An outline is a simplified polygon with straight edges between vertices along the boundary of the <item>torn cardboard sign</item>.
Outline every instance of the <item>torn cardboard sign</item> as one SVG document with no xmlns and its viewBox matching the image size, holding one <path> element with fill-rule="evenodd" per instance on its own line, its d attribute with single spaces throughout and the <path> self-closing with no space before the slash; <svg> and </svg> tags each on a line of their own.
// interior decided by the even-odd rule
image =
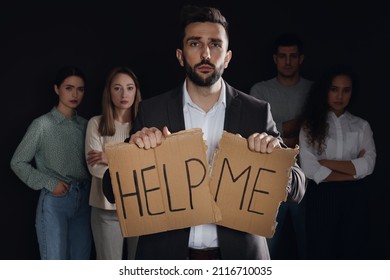
<svg viewBox="0 0 390 280">
<path fill-rule="evenodd" d="M 153 149 L 146 150 L 138 148 L 136 145 L 127 143 L 108 143 L 105 148 L 109 161 L 109 169 L 122 233 L 124 237 L 137 236 L 210 223 L 215 223 L 221 219 L 220 212 L 210 192 L 209 167 L 206 157 L 206 147 L 201 129 L 191 129 L 170 135 L 161 145 Z"/>
<path fill-rule="evenodd" d="M 281 202 L 286 200 L 287 196 L 287 188 L 291 166 L 295 164 L 295 159 L 298 153 L 298 148 L 292 149 L 275 149 L 271 154 L 264 154 L 250 151 L 246 139 L 225 131 L 222 138 L 219 143 L 219 147 L 214 156 L 214 162 L 211 177 L 211 190 L 214 198 L 221 211 L 222 219 L 218 224 L 231 228 L 250 233 L 267 237 L 272 237 L 276 227 L 276 217 L 279 206 Z"/>
</svg>

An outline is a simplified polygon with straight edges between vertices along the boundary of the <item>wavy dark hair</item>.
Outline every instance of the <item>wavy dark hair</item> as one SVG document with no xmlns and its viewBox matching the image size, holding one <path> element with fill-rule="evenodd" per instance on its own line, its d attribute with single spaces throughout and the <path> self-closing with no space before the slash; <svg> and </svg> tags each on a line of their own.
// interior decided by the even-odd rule
<svg viewBox="0 0 390 280">
<path fill-rule="evenodd" d="M 352 84 L 352 93 L 350 101 L 347 107 L 351 106 L 351 101 L 356 98 L 358 91 L 358 84 L 356 74 L 350 67 L 342 64 L 339 64 L 328 67 L 324 72 L 312 85 L 307 97 L 302 116 L 303 116 L 303 128 L 307 136 L 308 144 L 316 148 L 318 154 L 322 154 L 326 147 L 325 142 L 328 131 L 327 115 L 329 111 L 328 98 L 328 94 L 334 78 L 341 75 L 350 77 Z"/>
</svg>

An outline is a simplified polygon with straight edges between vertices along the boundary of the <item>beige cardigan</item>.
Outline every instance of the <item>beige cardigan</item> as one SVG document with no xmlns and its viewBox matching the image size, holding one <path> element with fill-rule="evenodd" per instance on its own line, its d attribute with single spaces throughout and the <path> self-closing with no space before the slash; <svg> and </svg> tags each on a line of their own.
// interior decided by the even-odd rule
<svg viewBox="0 0 390 280">
<path fill-rule="evenodd" d="M 130 123 L 122 123 L 115 121 L 116 131 L 114 136 L 101 136 L 99 132 L 98 133 L 98 128 L 101 116 L 93 116 L 90 120 L 89 120 L 86 133 L 85 144 L 85 154 L 86 158 L 89 151 L 93 150 L 104 151 L 104 144 L 112 142 L 122 142 L 129 137 L 129 133 L 131 128 Z M 97 164 L 93 166 L 88 165 L 88 169 L 92 176 L 91 188 L 90 195 L 89 204 L 93 207 L 99 208 L 107 210 L 116 210 L 116 205 L 109 202 L 105 197 L 103 193 L 102 186 L 102 179 L 105 172 L 108 168 L 108 166 L 103 164 Z"/>
</svg>

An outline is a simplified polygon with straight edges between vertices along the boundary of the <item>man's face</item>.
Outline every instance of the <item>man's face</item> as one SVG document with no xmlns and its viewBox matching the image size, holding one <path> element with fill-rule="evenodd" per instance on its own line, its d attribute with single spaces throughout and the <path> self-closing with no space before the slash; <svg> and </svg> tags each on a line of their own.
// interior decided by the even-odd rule
<svg viewBox="0 0 390 280">
<path fill-rule="evenodd" d="M 299 68 L 304 58 L 303 54 L 300 54 L 297 46 L 279 46 L 277 53 L 273 55 L 274 60 L 279 75 L 286 77 L 291 77 L 299 75 Z"/>
<path fill-rule="evenodd" d="M 187 75 L 192 82 L 200 86 L 211 86 L 220 79 L 231 58 L 231 52 L 227 51 L 228 45 L 228 41 L 226 31 L 220 24 L 207 22 L 198 22 L 187 25 L 183 45 L 183 50 L 177 50 L 177 57 L 180 63 L 185 69 Z"/>
</svg>

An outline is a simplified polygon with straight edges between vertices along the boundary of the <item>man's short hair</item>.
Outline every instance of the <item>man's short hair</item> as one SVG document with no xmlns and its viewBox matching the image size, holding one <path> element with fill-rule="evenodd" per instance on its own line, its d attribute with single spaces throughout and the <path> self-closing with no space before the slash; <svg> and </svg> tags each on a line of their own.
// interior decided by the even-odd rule
<svg viewBox="0 0 390 280">
<path fill-rule="evenodd" d="M 286 47 L 293 46 L 297 46 L 298 50 L 300 54 L 303 54 L 303 43 L 299 35 L 295 33 L 290 32 L 286 32 L 281 34 L 275 39 L 274 46 L 274 53 L 275 55 L 278 51 L 278 48 L 282 46 Z"/>
<path fill-rule="evenodd" d="M 199 22 L 208 22 L 221 24 L 225 30 L 228 36 L 228 23 L 224 16 L 221 13 L 219 9 L 211 7 L 200 7 L 193 5 L 186 5 L 182 7 L 180 14 L 180 21 L 182 29 L 182 42 L 184 38 L 185 34 L 185 30 L 186 26 L 192 23 Z"/>
</svg>

